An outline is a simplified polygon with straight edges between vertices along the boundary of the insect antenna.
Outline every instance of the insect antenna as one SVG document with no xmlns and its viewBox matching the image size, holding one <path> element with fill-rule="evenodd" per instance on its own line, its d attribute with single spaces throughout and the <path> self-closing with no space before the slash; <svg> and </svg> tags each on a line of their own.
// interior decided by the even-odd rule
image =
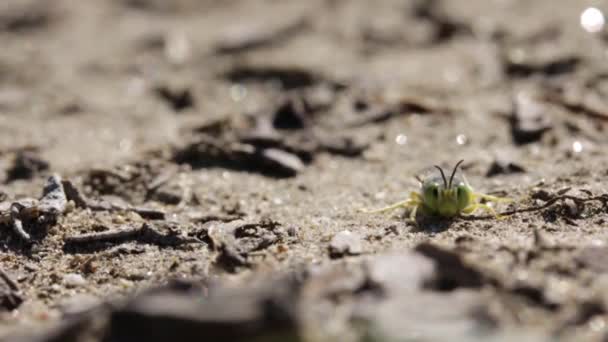
<svg viewBox="0 0 608 342">
<path fill-rule="evenodd" d="M 439 166 L 435 165 L 433 166 L 438 169 L 440 171 L 442 178 L 444 182 L 444 186 L 447 190 L 448 189 L 448 185 L 447 180 L 445 176 L 444 171 Z"/>
<path fill-rule="evenodd" d="M 464 160 L 460 160 L 455 166 L 449 180 L 448 188 L 451 188 L 452 186 L 453 179 L 457 170 L 460 165 Z"/>
</svg>

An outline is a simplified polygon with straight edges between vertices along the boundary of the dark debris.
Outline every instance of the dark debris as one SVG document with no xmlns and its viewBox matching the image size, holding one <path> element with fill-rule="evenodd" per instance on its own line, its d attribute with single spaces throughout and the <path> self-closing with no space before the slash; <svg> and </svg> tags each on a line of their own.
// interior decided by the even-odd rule
<svg viewBox="0 0 608 342">
<path fill-rule="evenodd" d="M 20 291 L 17 282 L 10 277 L 1 267 L 0 269 L 0 309 L 10 311 L 18 308 L 24 300 L 23 296 Z"/>
<path fill-rule="evenodd" d="M 195 101 L 193 96 L 191 90 L 187 88 L 181 89 L 176 89 L 170 88 L 166 86 L 160 86 L 155 89 L 156 94 L 162 99 L 176 112 L 180 112 L 187 109 L 195 107 Z"/>
<path fill-rule="evenodd" d="M 273 28 L 261 27 L 249 28 L 246 30 L 243 29 L 225 34 L 217 45 L 215 50 L 219 54 L 223 55 L 244 53 L 281 44 L 306 30 L 310 26 L 306 17 L 301 19 L 292 21 L 285 25 Z"/>
<path fill-rule="evenodd" d="M 511 174 L 518 173 L 525 173 L 526 169 L 522 166 L 514 162 L 502 159 L 496 159 L 490 166 L 486 172 L 486 177 L 493 177 L 497 175 Z"/>
<path fill-rule="evenodd" d="M 148 207 L 136 206 L 105 200 L 100 200 L 90 199 L 80 192 L 72 182 L 66 179 L 63 183 L 66 189 L 66 199 L 74 201 L 77 207 L 89 209 L 93 211 L 102 211 L 123 212 L 132 211 L 144 218 L 152 220 L 165 220 L 165 212 L 162 210 Z"/>
<path fill-rule="evenodd" d="M 423 0 L 421 1 L 415 1 L 412 9 L 414 17 L 419 20 L 427 22 L 431 24 L 434 32 L 433 36 L 432 43 L 437 44 L 443 43 L 459 36 L 473 36 L 473 29 L 466 23 L 453 18 L 443 11 L 439 0 Z"/>
<path fill-rule="evenodd" d="M 321 77 L 308 70 L 293 67 L 289 68 L 269 66 L 238 66 L 227 72 L 224 76 L 226 79 L 234 83 L 249 83 L 254 82 L 258 83 L 275 82 L 285 90 L 309 87 L 322 81 Z"/>
<path fill-rule="evenodd" d="M 199 135 L 194 141 L 183 147 L 178 148 L 174 153 L 173 160 L 178 163 L 185 163 L 195 167 L 222 167 L 245 171 L 258 172 L 267 176 L 282 177 L 289 177 L 293 176 L 303 169 L 303 162 L 298 156 L 287 151 L 274 149 L 260 148 L 250 144 L 242 144 L 237 142 L 214 138 L 210 136 L 203 135 Z"/>
<path fill-rule="evenodd" d="M 433 289 L 444 291 L 450 291 L 459 288 L 478 288 L 488 281 L 481 272 L 468 264 L 459 253 L 445 249 L 429 243 L 422 243 L 416 247 L 416 251 L 429 258 L 434 261 L 436 270 L 435 277 L 431 282 L 426 285 Z"/>
<path fill-rule="evenodd" d="M 170 229 L 168 233 L 162 233 L 155 227 L 149 224 L 145 223 L 138 227 L 130 227 L 113 230 L 70 236 L 64 238 L 64 249 L 68 251 L 85 251 L 101 249 L 117 244 L 133 241 L 157 245 L 162 247 L 167 246 L 177 246 L 190 243 L 201 243 L 201 241 L 192 237 L 183 236 L 177 231 Z"/>
<path fill-rule="evenodd" d="M 507 61 L 504 68 L 505 74 L 512 78 L 525 77 L 529 77 L 534 75 L 555 76 L 574 72 L 581 63 L 580 57 L 570 56 L 565 57 L 556 59 L 537 64 L 522 62 Z"/>
<path fill-rule="evenodd" d="M 22 33 L 35 30 L 40 30 L 44 29 L 53 23 L 57 17 L 57 13 L 53 12 L 53 7 L 44 3 L 33 1 L 7 1 L 0 6 L 0 32 L 17 33 Z"/>
<path fill-rule="evenodd" d="M 43 191 L 43 195 L 39 200 L 33 199 L 21 199 L 10 203 L 4 202 L 0 204 L 0 224 L 6 225 L 10 226 L 15 234 L 22 240 L 26 242 L 31 242 L 31 237 L 32 231 L 39 236 L 45 236 L 48 228 L 56 223 L 59 216 L 65 212 L 67 204 L 67 199 L 63 189 L 61 177 L 58 175 L 53 175 L 48 179 Z"/>
<path fill-rule="evenodd" d="M 30 179 L 44 171 L 48 170 L 50 166 L 49 162 L 40 157 L 35 151 L 22 150 L 17 152 L 14 158 L 12 166 L 7 171 L 7 176 L 6 183 L 21 179 Z"/>
<path fill-rule="evenodd" d="M 250 254 L 254 252 L 266 249 L 272 245 L 290 240 L 287 230 L 277 222 L 270 220 L 264 220 L 257 222 L 251 222 L 243 220 L 236 220 L 227 223 L 209 222 L 207 229 L 207 238 L 211 245 L 218 253 L 216 260 L 217 265 L 230 272 L 234 272 L 240 267 L 247 267 L 251 266 Z"/>
</svg>

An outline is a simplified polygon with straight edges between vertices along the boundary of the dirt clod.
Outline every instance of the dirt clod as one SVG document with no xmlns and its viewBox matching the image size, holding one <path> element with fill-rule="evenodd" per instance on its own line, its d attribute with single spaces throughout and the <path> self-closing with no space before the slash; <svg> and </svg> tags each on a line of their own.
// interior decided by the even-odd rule
<svg viewBox="0 0 608 342">
<path fill-rule="evenodd" d="M 346 255 L 355 255 L 363 253 L 363 243 L 362 238 L 357 234 L 346 230 L 338 233 L 333 237 L 330 243 L 329 248 L 330 255 L 334 258 L 340 257 Z"/>
</svg>

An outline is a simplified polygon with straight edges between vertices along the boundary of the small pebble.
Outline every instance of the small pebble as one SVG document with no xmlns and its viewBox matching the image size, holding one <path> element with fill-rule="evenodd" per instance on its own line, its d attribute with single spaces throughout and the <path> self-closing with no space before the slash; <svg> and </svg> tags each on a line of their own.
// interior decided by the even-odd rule
<svg viewBox="0 0 608 342">
<path fill-rule="evenodd" d="M 73 273 L 68 273 L 63 277 L 63 281 L 66 286 L 71 287 L 77 287 L 86 285 L 87 282 L 83 276 L 79 274 Z"/>
<path fill-rule="evenodd" d="M 568 216 L 574 218 L 578 217 L 580 215 L 581 211 L 579 207 L 576 202 L 575 202 L 571 199 L 566 199 L 564 202 L 567 212 Z"/>
<path fill-rule="evenodd" d="M 336 234 L 331 240 L 329 249 L 332 257 L 338 257 L 346 255 L 355 255 L 363 253 L 362 240 L 359 234 L 345 230 Z"/>
</svg>

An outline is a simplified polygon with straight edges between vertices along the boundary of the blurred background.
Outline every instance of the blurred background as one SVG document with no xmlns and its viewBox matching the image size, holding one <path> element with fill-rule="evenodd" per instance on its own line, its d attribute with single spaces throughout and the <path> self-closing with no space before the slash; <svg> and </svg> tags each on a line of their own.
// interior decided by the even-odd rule
<svg viewBox="0 0 608 342">
<path fill-rule="evenodd" d="M 551 102 L 585 103 L 587 110 L 602 112 L 605 105 L 602 94 L 606 39 L 602 1 L 570 1 L 557 5 L 551 1 L 383 1 L 376 3 L 334 0 L 301 2 L 191 1 L 120 0 L 78 4 L 68 1 L 4 1 L 0 11 L 1 121 L 0 144 L 5 151 L 29 147 L 41 150 L 58 170 L 115 162 L 178 140 L 183 133 L 211 119 L 277 110 L 286 94 L 313 102 L 305 115 L 318 117 L 318 121 L 345 121 L 352 112 L 401 103 L 400 112 L 458 111 L 463 125 L 460 132 L 423 132 L 424 140 L 416 139 L 416 151 L 429 141 L 453 146 L 460 133 L 462 141 L 482 128 L 504 126 L 505 121 L 491 121 L 497 115 L 509 115 L 517 92 L 522 98 L 553 96 Z M 404 141 L 411 136 L 401 124 L 400 131 L 387 130 L 386 139 Z M 597 136 L 592 124 L 580 123 L 579 135 Z M 495 138 L 508 143 L 508 133 Z M 422 119 L 427 127 L 434 119 Z M 300 95 L 312 89 L 313 95 Z M 584 148 L 589 143 L 579 139 Z"/>
</svg>

